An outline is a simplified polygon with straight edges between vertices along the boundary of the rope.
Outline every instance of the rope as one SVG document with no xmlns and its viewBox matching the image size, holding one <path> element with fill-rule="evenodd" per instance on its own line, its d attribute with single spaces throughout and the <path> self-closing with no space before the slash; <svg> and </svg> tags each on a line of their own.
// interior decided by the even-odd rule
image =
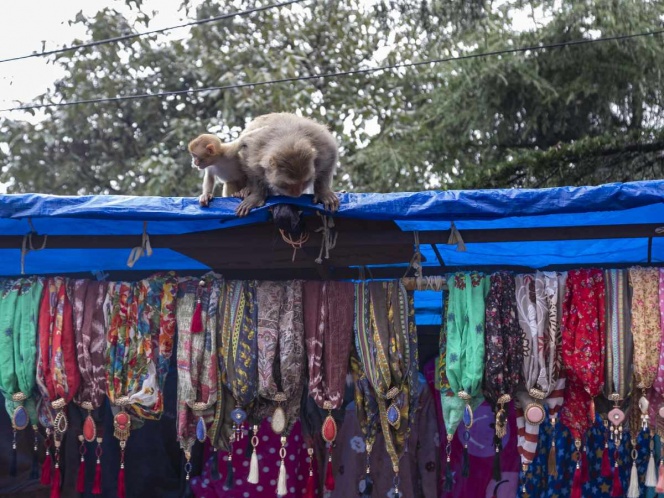
<svg viewBox="0 0 664 498">
<path fill-rule="evenodd" d="M 457 245 L 457 251 L 462 252 L 466 252 L 466 246 L 460 233 L 455 224 L 452 220 L 450 230 L 450 235 L 447 244 L 450 245 Z"/>
<path fill-rule="evenodd" d="M 147 232 L 147 222 L 143 222 L 143 232 L 142 237 L 141 246 L 134 247 L 131 251 L 127 261 L 127 266 L 132 268 L 137 261 L 143 256 L 145 255 L 148 257 L 152 255 L 152 250 L 148 233 Z"/>
<path fill-rule="evenodd" d="M 336 245 L 337 237 L 338 233 L 336 232 L 333 218 L 328 216 L 322 215 L 318 212 L 317 214 L 322 218 L 322 226 L 314 231 L 317 232 L 322 232 L 322 240 L 321 247 L 318 258 L 314 261 L 319 264 L 322 264 L 323 260 L 323 253 L 324 255 L 324 259 L 329 259 L 329 253 Z"/>
<path fill-rule="evenodd" d="M 287 233 L 284 229 L 279 229 L 282 239 L 289 245 L 293 248 L 292 262 L 294 262 L 296 256 L 297 250 L 301 249 L 304 245 L 309 239 L 309 233 L 305 232 L 301 233 L 298 239 L 293 239 L 291 235 Z"/>
<path fill-rule="evenodd" d="M 39 251 L 45 249 L 48 235 L 44 235 L 44 239 L 41 247 L 37 248 L 34 247 L 32 237 L 38 234 L 30 218 L 28 218 L 27 221 L 30 226 L 31 230 L 24 235 L 22 242 L 21 255 L 21 259 L 20 263 L 21 267 L 21 274 L 24 275 L 25 273 L 25 258 L 30 251 Z"/>
</svg>

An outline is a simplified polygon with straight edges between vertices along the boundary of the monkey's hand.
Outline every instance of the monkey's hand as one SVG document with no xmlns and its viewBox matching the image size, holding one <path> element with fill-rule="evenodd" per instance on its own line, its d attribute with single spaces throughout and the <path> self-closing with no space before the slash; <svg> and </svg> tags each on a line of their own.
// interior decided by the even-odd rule
<svg viewBox="0 0 664 498">
<path fill-rule="evenodd" d="M 252 208 L 263 206 L 265 203 L 265 198 L 259 195 L 255 194 L 250 194 L 241 202 L 236 210 L 236 215 L 239 217 L 243 217 L 248 215 Z"/>
<path fill-rule="evenodd" d="M 246 198 L 251 194 L 251 190 L 249 187 L 245 187 L 240 190 L 234 193 L 233 197 L 245 199 Z"/>
<path fill-rule="evenodd" d="M 314 194 L 313 203 L 322 203 L 326 210 L 333 212 L 337 211 L 339 207 L 339 200 L 336 194 L 330 190 L 325 190 Z"/>
<path fill-rule="evenodd" d="M 209 204 L 213 199 L 214 198 L 212 193 L 203 193 L 199 198 L 199 204 L 203 207 L 209 207 Z"/>
</svg>

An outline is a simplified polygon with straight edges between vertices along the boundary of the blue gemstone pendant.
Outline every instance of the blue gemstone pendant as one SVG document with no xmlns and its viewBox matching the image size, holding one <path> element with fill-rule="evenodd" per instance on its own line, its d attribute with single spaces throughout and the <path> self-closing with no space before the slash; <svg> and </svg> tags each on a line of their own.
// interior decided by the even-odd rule
<svg viewBox="0 0 664 498">
<path fill-rule="evenodd" d="M 196 427 L 196 436 L 199 442 L 201 442 L 201 443 L 205 441 L 207 435 L 207 431 L 205 421 L 203 417 L 199 417 Z"/>
<path fill-rule="evenodd" d="M 247 416 L 246 412 L 241 408 L 238 407 L 231 412 L 231 417 L 234 423 L 239 426 L 240 425 L 246 420 Z"/>
<path fill-rule="evenodd" d="M 472 427 L 474 419 L 472 409 L 469 404 L 466 404 L 463 414 L 463 422 L 466 427 L 468 429 Z"/>
<path fill-rule="evenodd" d="M 22 430 L 26 428 L 29 422 L 29 418 L 25 409 L 23 405 L 18 405 L 15 409 L 12 416 L 12 424 L 14 429 L 18 430 Z"/>
<path fill-rule="evenodd" d="M 400 412 L 398 407 L 393 401 L 387 409 L 387 419 L 391 426 L 398 429 L 400 422 Z"/>
</svg>

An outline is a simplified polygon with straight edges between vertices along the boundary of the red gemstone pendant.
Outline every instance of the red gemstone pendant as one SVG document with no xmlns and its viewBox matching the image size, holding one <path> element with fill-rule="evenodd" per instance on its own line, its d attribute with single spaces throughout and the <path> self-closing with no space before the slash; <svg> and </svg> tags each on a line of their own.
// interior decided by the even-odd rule
<svg viewBox="0 0 664 498">
<path fill-rule="evenodd" d="M 85 441 L 90 442 L 94 442 L 96 435 L 96 425 L 92 417 L 88 415 L 85 420 L 83 426 L 83 434 Z"/>
<path fill-rule="evenodd" d="M 322 436 L 324 440 L 328 443 L 332 443 L 336 439 L 337 431 L 337 425 L 334 419 L 330 413 L 325 419 L 322 428 Z"/>
</svg>

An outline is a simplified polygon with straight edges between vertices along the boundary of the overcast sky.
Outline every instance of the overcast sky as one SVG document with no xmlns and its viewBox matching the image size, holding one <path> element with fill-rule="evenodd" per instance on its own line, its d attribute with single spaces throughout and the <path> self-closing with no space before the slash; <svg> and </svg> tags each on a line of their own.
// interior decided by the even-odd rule
<svg viewBox="0 0 664 498">
<path fill-rule="evenodd" d="M 87 40 L 86 33 L 80 25 L 69 25 L 68 21 L 73 19 L 80 10 L 90 17 L 107 5 L 123 12 L 130 12 L 123 0 L 35 0 L 29 1 L 3 0 L 0 21 L 0 59 L 27 54 L 37 51 L 56 49 L 69 44 L 75 38 Z M 0 63 L 0 108 L 14 107 L 17 100 L 25 102 L 44 92 L 54 81 L 63 75 L 62 69 L 48 63 L 47 57 L 38 57 L 17 61 Z M 158 12 L 149 28 L 153 29 L 179 24 L 183 19 L 183 13 L 177 11 L 182 0 L 146 0 L 144 4 L 145 11 L 155 10 Z M 185 30 L 174 30 L 171 36 L 175 36 Z"/>
</svg>

